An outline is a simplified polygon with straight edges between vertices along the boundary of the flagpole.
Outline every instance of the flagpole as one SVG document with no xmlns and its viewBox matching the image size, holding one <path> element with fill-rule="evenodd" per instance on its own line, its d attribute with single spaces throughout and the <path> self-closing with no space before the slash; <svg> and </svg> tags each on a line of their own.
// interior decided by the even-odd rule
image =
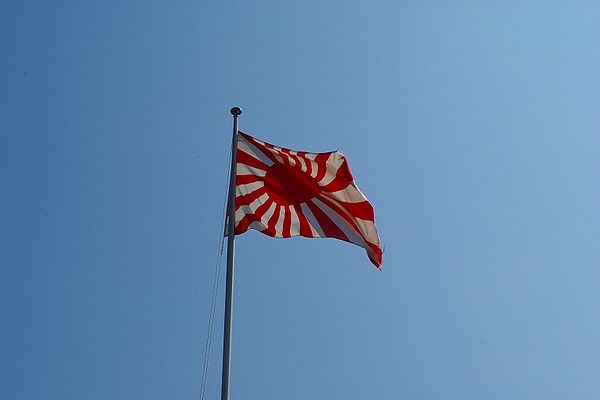
<svg viewBox="0 0 600 400">
<path fill-rule="evenodd" d="M 236 163 L 238 124 L 238 117 L 243 113 L 240 107 L 233 107 L 230 111 L 233 116 L 233 132 L 231 156 L 231 166 L 229 186 L 227 214 L 228 218 L 228 233 L 226 287 L 223 350 L 222 379 L 221 400 L 229 400 L 230 396 L 230 375 L 232 320 L 233 290 L 234 277 L 235 223 L 235 197 Z"/>
</svg>

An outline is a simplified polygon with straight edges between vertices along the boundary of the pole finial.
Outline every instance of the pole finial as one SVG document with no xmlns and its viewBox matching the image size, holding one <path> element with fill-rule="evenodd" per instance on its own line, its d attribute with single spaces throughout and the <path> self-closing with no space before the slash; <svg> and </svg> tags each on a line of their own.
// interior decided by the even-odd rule
<svg viewBox="0 0 600 400">
<path fill-rule="evenodd" d="M 231 107 L 230 113 L 235 116 L 238 116 L 242 114 L 242 109 L 238 107 L 233 107 L 232 109 Z"/>
</svg>

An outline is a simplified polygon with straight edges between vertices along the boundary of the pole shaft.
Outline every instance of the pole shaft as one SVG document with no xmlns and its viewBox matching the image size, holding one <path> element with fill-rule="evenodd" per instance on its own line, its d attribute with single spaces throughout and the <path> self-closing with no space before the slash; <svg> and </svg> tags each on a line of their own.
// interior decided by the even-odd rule
<svg viewBox="0 0 600 400">
<path fill-rule="evenodd" d="M 235 191 L 236 169 L 237 138 L 238 136 L 238 117 L 242 113 L 241 109 L 235 107 L 230 110 L 233 117 L 233 130 L 230 181 L 229 181 L 228 204 L 227 210 L 228 220 L 227 264 L 225 312 L 224 325 L 223 354 L 222 377 L 221 400 L 229 400 L 230 396 L 230 371 L 232 332 L 232 315 L 234 274 L 235 230 Z"/>
</svg>

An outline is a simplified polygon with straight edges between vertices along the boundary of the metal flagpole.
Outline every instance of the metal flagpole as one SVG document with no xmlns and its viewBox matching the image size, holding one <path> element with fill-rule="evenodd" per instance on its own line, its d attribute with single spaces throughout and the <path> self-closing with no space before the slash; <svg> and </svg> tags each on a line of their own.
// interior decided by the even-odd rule
<svg viewBox="0 0 600 400">
<path fill-rule="evenodd" d="M 236 169 L 236 161 L 238 130 L 238 118 L 242 113 L 241 107 L 233 107 L 230 111 L 233 116 L 233 131 L 231 161 L 231 168 L 229 185 L 227 215 L 228 217 L 228 232 L 226 290 L 223 350 L 222 379 L 221 400 L 229 400 L 230 396 L 230 374 L 232 319 L 233 290 L 234 276 L 234 249 L 235 245 L 234 241 L 235 233 L 235 191 Z"/>
</svg>

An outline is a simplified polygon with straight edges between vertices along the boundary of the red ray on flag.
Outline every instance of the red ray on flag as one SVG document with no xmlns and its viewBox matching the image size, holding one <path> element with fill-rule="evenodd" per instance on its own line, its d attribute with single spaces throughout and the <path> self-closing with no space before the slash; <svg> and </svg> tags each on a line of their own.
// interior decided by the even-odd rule
<svg viewBox="0 0 600 400">
<path fill-rule="evenodd" d="M 335 238 L 352 243 L 364 248 L 373 264 L 379 269 L 382 264 L 382 251 L 378 234 L 374 224 L 374 214 L 373 207 L 355 184 L 345 156 L 339 151 L 324 153 L 310 153 L 278 147 L 239 132 L 238 138 L 235 201 L 235 234 L 241 234 L 250 229 L 256 229 L 269 236 L 285 238 L 295 236 L 314 238 Z"/>
</svg>

